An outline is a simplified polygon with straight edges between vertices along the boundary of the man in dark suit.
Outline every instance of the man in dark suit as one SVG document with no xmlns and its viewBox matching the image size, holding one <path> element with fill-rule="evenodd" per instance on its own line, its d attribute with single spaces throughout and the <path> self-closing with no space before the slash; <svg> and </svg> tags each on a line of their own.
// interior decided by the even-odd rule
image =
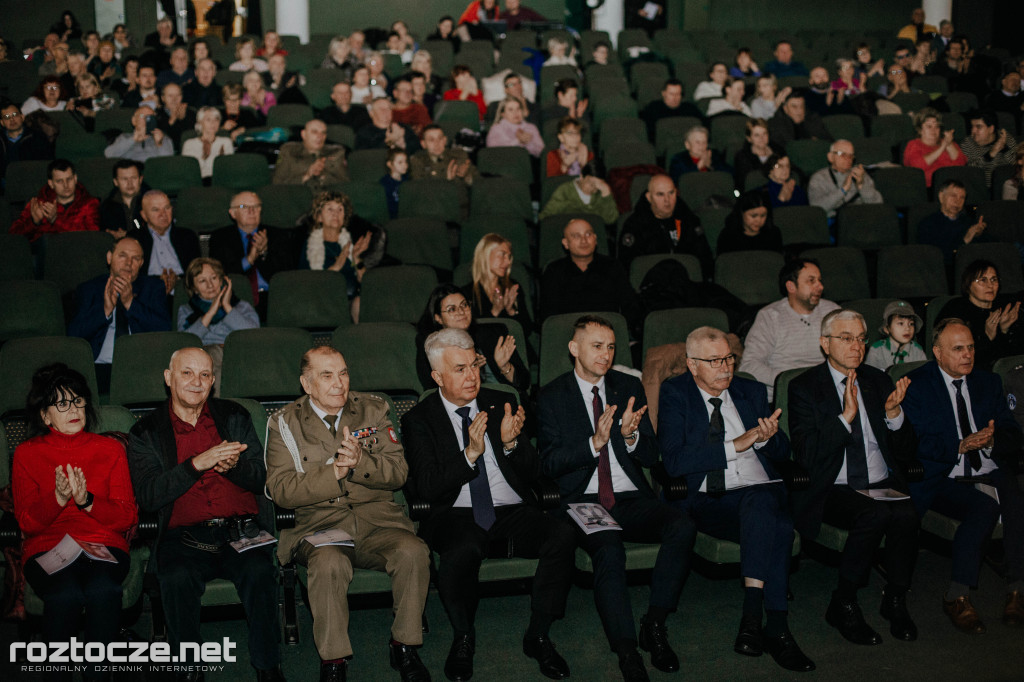
<svg viewBox="0 0 1024 682">
<path fill-rule="evenodd" d="M 158 279 L 143 275 L 139 277 L 143 261 L 143 250 L 138 241 L 131 237 L 124 237 L 115 241 L 107 255 L 110 274 L 100 275 L 79 285 L 75 293 L 76 311 L 68 327 L 68 335 L 81 337 L 89 341 L 93 352 L 99 390 L 105 393 L 109 388 L 115 340 L 125 334 L 170 330 L 170 318 L 163 287 Z"/>
<path fill-rule="evenodd" d="M 158 277 L 163 281 L 167 295 L 171 295 L 179 279 L 193 259 L 200 256 L 199 239 L 194 231 L 173 227 L 173 209 L 170 201 L 166 194 L 159 190 L 150 190 L 142 197 L 140 214 L 144 224 L 143 228 L 132 232 L 132 236 L 136 237 L 143 249 L 144 255 L 143 270 L 151 276 Z"/>
<path fill-rule="evenodd" d="M 256 193 L 244 190 L 232 197 L 228 213 L 236 224 L 215 230 L 211 235 L 209 246 L 210 257 L 220 260 L 226 273 L 245 274 L 249 279 L 253 293 L 255 305 L 262 322 L 266 322 L 267 294 L 271 278 L 278 272 L 296 268 L 296 250 L 292 234 L 286 230 L 261 225 L 262 202 Z"/>
<path fill-rule="evenodd" d="M 1008 586 L 1002 620 L 1010 627 L 1024 626 L 1024 499 L 1017 476 L 1017 461 L 1022 445 L 1021 431 L 1003 397 L 1001 379 L 992 373 L 974 369 L 974 340 L 970 329 L 961 319 L 947 318 L 936 325 L 933 348 L 935 360 L 909 374 L 912 382 L 905 403 L 907 416 L 918 437 L 918 456 L 925 470 L 924 478 L 909 488 L 920 515 L 930 509 L 961 522 L 952 541 L 952 583 L 943 601 L 944 610 L 958 630 L 975 634 L 985 632 L 985 626 L 970 600 L 970 589 L 977 586 L 985 545 L 1001 514 Z M 973 482 L 983 482 L 995 488 L 999 501 L 974 487 Z"/>
<path fill-rule="evenodd" d="M 563 502 L 601 504 L 621 527 L 621 531 L 577 532 L 578 542 L 594 562 L 594 599 L 612 650 L 619 656 L 619 666 L 627 682 L 649 679 L 636 645 L 651 653 L 653 666 L 666 673 L 679 670 L 679 660 L 668 641 L 665 619 L 676 608 L 689 566 L 689 559 L 697 529 L 686 514 L 657 500 L 641 468 L 655 464 L 659 452 L 640 380 L 611 369 L 615 352 L 615 334 L 611 323 L 599 316 L 583 315 L 577 320 L 569 349 L 575 367 L 543 388 L 539 397 L 540 429 L 539 442 L 545 473 L 558 480 Z M 624 542 L 661 543 L 651 581 L 649 606 L 637 636 L 627 587 Z"/>
<path fill-rule="evenodd" d="M 828 314 L 822 321 L 820 343 L 827 361 L 794 378 L 789 388 L 790 430 L 796 460 L 806 468 L 811 479 L 808 490 L 793 495 L 797 529 L 806 540 L 815 540 L 823 522 L 849 532 L 840 562 L 839 581 L 826 613 L 826 620 L 851 642 L 864 645 L 881 644 L 881 637 L 865 621 L 857 600 L 857 589 L 868 582 L 873 556 L 884 538 L 887 583 L 884 589 L 880 614 L 889 621 L 892 636 L 909 642 L 917 638 L 917 630 L 905 605 L 916 553 L 919 519 L 909 498 L 884 501 L 869 498 L 869 490 L 878 495 L 907 491 L 903 466 L 913 458 L 915 437 L 901 407 L 909 381 L 905 376 L 894 386 L 887 374 L 863 364 L 867 336 L 864 318 L 855 311 L 839 309 Z"/>
<path fill-rule="evenodd" d="M 551 624 L 563 616 L 574 567 L 574 531 L 568 520 L 543 513 L 531 485 L 540 474 L 538 454 L 525 436 L 519 437 L 526 413 L 509 394 L 481 388 L 475 341 L 463 330 L 447 328 L 429 335 L 424 346 L 439 391 L 420 402 L 402 418 L 411 495 L 431 503 L 431 515 L 420 524 L 420 534 L 440 557 L 437 580 L 439 594 L 454 629 L 454 640 L 444 667 L 448 679 L 458 682 L 471 679 L 475 644 L 474 620 L 479 600 L 478 577 L 481 560 L 487 556 L 540 558 L 533 583 L 531 619 L 523 641 L 524 654 L 539 661 L 541 673 L 552 679 L 566 679 L 571 671 L 548 637 Z"/>
<path fill-rule="evenodd" d="M 734 646 L 736 653 L 757 657 L 767 650 L 781 667 L 800 672 L 815 670 L 814 663 L 803 654 L 788 628 L 788 579 L 794 531 L 785 490 L 771 462 L 789 458 L 789 444 L 786 435 L 778 430 L 779 409 L 770 414 L 765 386 L 758 382 L 732 376 L 735 360 L 724 332 L 711 327 L 699 327 L 686 337 L 688 372 L 667 381 L 661 386 L 658 436 L 666 471 L 673 476 L 686 476 L 688 492 L 686 500 L 674 503 L 691 515 L 700 531 L 740 544 L 745 593 L 740 630 Z M 762 604 L 767 616 L 767 627 L 762 632 Z"/>
</svg>

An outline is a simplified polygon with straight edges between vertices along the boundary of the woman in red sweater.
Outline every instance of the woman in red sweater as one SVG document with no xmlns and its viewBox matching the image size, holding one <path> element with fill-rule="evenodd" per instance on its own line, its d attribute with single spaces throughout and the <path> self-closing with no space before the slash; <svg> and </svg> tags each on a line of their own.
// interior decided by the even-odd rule
<svg viewBox="0 0 1024 682">
<path fill-rule="evenodd" d="M 464 65 L 456 65 L 451 73 L 452 88 L 444 92 L 443 99 L 447 101 L 470 101 L 475 103 L 478 108 L 480 120 L 485 120 L 487 108 L 477 82 L 469 67 Z"/>
<path fill-rule="evenodd" d="M 12 481 L 15 515 L 24 535 L 23 558 L 26 579 L 44 602 L 43 631 L 44 641 L 67 641 L 78 632 L 81 610 L 85 609 L 85 641 L 112 642 L 118 632 L 123 580 L 130 568 L 126 534 L 137 521 L 137 511 L 124 448 L 115 439 L 88 432 L 87 427 L 95 427 L 96 419 L 87 382 L 81 374 L 61 363 L 39 369 L 35 374 L 26 404 L 26 416 L 32 437 L 19 446 L 14 454 Z M 84 553 L 52 574 L 46 572 L 37 559 L 60 543 L 67 534 L 93 554 L 111 554 L 117 563 L 92 559 Z"/>
</svg>

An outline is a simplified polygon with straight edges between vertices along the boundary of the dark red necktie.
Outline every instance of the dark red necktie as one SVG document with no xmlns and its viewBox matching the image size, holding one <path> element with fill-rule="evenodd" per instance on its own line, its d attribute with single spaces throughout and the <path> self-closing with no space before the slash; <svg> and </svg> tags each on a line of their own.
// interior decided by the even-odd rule
<svg viewBox="0 0 1024 682">
<path fill-rule="evenodd" d="M 615 506 L 615 498 L 611 475 L 609 452 L 607 443 L 599 450 L 598 467 L 598 499 L 601 505 L 609 511 Z M 599 390 L 596 386 L 592 388 L 593 396 L 592 404 L 596 432 L 598 423 L 603 413 L 603 404 L 599 394 Z"/>
</svg>

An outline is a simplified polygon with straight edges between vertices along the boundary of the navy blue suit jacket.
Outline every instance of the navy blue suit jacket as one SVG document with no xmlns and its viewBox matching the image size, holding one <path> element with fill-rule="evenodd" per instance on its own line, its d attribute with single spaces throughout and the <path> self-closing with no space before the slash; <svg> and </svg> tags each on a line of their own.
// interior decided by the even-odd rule
<svg viewBox="0 0 1024 682">
<path fill-rule="evenodd" d="M 841 423 L 839 417 L 843 408 L 826 360 L 793 379 L 789 388 L 789 422 L 795 459 L 809 472 L 810 486 L 806 491 L 793 493 L 794 519 L 801 534 L 813 539 L 819 531 L 826 498 L 842 467 L 847 446 L 852 442 L 852 435 Z M 912 460 L 914 451 L 913 432 L 908 415 L 904 414 L 904 423 L 898 431 L 890 431 L 885 422 L 885 402 L 895 386 L 886 373 L 863 363 L 857 370 L 857 381 L 871 427 L 886 465 L 893 488 L 907 492 L 903 467 Z"/>
<path fill-rule="evenodd" d="M 170 238 L 172 246 L 178 258 L 184 272 L 186 272 L 191 261 L 201 255 L 199 240 L 195 232 L 188 229 L 171 226 L 170 231 Z M 143 224 L 143 228 L 131 232 L 130 235 L 138 240 L 144 251 L 144 262 L 140 272 L 148 272 L 153 246 L 153 238 L 147 225 Z"/>
<path fill-rule="evenodd" d="M 538 442 L 544 474 L 557 480 L 563 501 L 576 503 L 582 497 L 597 468 L 598 460 L 591 451 L 590 439 L 595 433 L 591 420 L 592 404 L 582 398 L 573 370 L 560 376 L 541 389 L 538 400 L 540 428 Z M 654 493 L 641 467 L 651 467 L 658 459 L 659 452 L 653 427 L 647 413 L 643 416 L 639 429 L 639 440 L 633 452 L 627 453 L 625 441 L 621 433 L 621 417 L 630 397 L 634 398 L 633 411 L 641 409 L 647 402 L 641 382 L 633 376 L 611 370 L 605 376 L 606 406 L 617 405 L 616 423 L 612 428 L 610 442 L 618 462 L 641 495 L 654 498 Z"/>
<path fill-rule="evenodd" d="M 708 472 L 727 469 L 725 443 L 708 443 L 710 422 L 706 404 L 691 373 L 686 373 L 665 381 L 661 386 L 658 415 L 659 419 L 658 438 L 664 464 L 669 476 L 686 476 L 688 490 L 696 492 L 704 481 Z M 734 376 L 728 391 L 746 430 L 757 426 L 759 417 L 768 417 L 771 413 L 764 384 Z M 770 478 L 779 478 L 771 464 L 771 459 L 787 459 L 789 455 L 789 442 L 784 432 L 779 431 L 760 448 L 755 450 L 756 455 Z"/>
<path fill-rule="evenodd" d="M 91 345 L 94 359 L 99 355 L 110 323 L 104 312 L 104 291 L 110 274 L 104 274 L 87 281 L 76 287 L 76 312 L 68 327 L 68 335 L 86 339 Z M 127 317 L 131 333 L 170 331 L 170 316 L 166 300 L 164 284 L 160 279 L 140 274 L 133 284 L 134 299 L 129 309 L 125 310 L 119 302 L 118 306 Z"/>
<path fill-rule="evenodd" d="M 925 471 L 923 479 L 911 485 L 910 491 L 920 509 L 929 508 L 939 482 L 948 476 L 957 462 L 960 439 L 957 431 L 956 408 L 949 395 L 938 365 L 934 360 L 908 374 L 911 381 L 903 406 L 917 436 L 918 442 L 918 457 Z M 970 409 L 977 429 L 985 428 L 990 420 L 995 421 L 995 432 L 991 457 L 1001 469 L 1016 471 L 1016 458 L 1021 447 L 1021 430 L 1013 418 L 1003 393 L 1001 380 L 997 374 L 981 370 L 975 370 L 966 376 L 966 384 L 970 399 Z"/>
</svg>

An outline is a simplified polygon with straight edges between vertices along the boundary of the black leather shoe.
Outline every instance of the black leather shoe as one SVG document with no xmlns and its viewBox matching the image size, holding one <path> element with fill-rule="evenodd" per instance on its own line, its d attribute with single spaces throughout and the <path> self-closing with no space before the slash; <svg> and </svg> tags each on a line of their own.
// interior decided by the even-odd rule
<svg viewBox="0 0 1024 682">
<path fill-rule="evenodd" d="M 765 649 L 782 668 L 797 672 L 809 672 L 815 670 L 815 665 L 800 649 L 789 630 L 778 636 L 765 636 L 763 640 Z"/>
<path fill-rule="evenodd" d="M 321 663 L 320 670 L 320 682 L 346 682 L 347 666 L 347 661 L 343 660 L 339 663 Z"/>
<path fill-rule="evenodd" d="M 883 591 L 880 614 L 884 618 L 890 622 L 890 632 L 897 639 L 905 641 L 913 641 L 917 639 L 918 633 L 917 628 L 910 616 L 907 608 L 905 595 L 893 595 Z"/>
<path fill-rule="evenodd" d="M 525 655 L 538 661 L 540 670 L 543 675 L 551 679 L 558 680 L 570 677 L 570 670 L 566 661 L 559 655 L 550 639 L 543 635 L 523 637 L 523 651 Z"/>
<path fill-rule="evenodd" d="M 623 675 L 624 682 L 651 682 L 642 658 L 638 651 L 634 650 L 628 654 L 619 657 L 619 668 Z"/>
<path fill-rule="evenodd" d="M 282 666 L 278 665 L 273 668 L 264 670 L 256 669 L 256 678 L 257 682 L 287 682 L 281 667 Z"/>
<path fill-rule="evenodd" d="M 444 668 L 445 675 L 453 682 L 465 682 L 471 679 L 473 672 L 473 658 L 475 651 L 475 639 L 468 634 L 454 638 Z"/>
<path fill-rule="evenodd" d="M 844 638 L 853 643 L 863 645 L 875 645 L 883 643 L 880 635 L 871 628 L 865 621 L 859 605 L 855 600 L 844 604 L 834 593 L 826 613 L 826 620 L 829 624 L 838 629 Z"/>
<path fill-rule="evenodd" d="M 426 667 L 418 656 L 417 647 L 396 642 L 390 642 L 389 649 L 390 664 L 392 668 L 400 673 L 403 682 L 430 682 L 430 674 Z"/>
<path fill-rule="evenodd" d="M 652 665 L 660 671 L 669 673 L 678 671 L 680 666 L 678 657 L 672 649 L 668 642 L 666 624 L 642 618 L 639 636 L 639 645 L 641 649 L 650 653 Z"/>
<path fill-rule="evenodd" d="M 761 656 L 763 651 L 762 624 L 759 617 L 752 617 L 744 616 L 741 620 L 740 628 L 734 646 L 734 652 L 748 656 Z"/>
</svg>

